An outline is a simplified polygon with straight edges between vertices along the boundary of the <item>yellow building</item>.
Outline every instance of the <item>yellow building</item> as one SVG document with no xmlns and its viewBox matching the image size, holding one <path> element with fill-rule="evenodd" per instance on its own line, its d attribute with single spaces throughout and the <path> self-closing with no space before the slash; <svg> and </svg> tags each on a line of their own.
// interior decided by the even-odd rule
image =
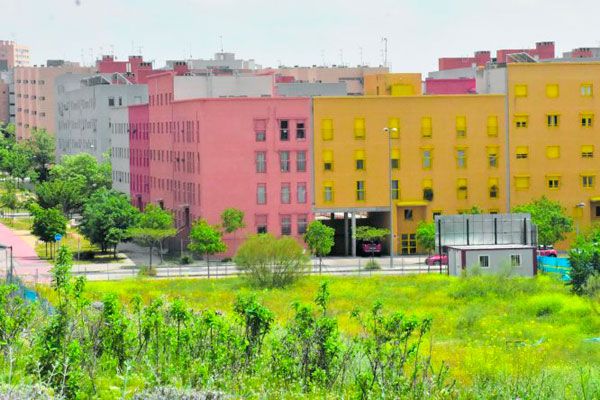
<svg viewBox="0 0 600 400">
<path fill-rule="evenodd" d="M 314 98 L 314 212 L 332 215 L 347 213 L 354 223 L 388 227 L 391 192 L 395 251 L 402 254 L 416 253 L 415 232 L 419 221 L 431 221 L 435 214 L 456 214 L 477 206 L 485 212 L 507 212 L 512 206 L 545 196 L 561 202 L 575 216 L 577 226 L 581 228 L 600 220 L 600 188 L 598 184 L 600 132 L 595 125 L 595 110 L 600 110 L 600 100 L 594 96 L 594 86 L 600 91 L 600 63 L 586 64 L 533 63 L 529 64 L 511 64 L 498 75 L 503 81 L 495 86 L 510 88 L 508 93 L 467 95 L 331 97 Z M 504 126 L 508 114 L 509 127 Z M 355 215 L 364 217 L 356 222 Z M 373 87 L 365 83 L 365 90 Z M 389 167 L 393 178 L 389 180 Z"/>
<path fill-rule="evenodd" d="M 420 95 L 422 92 L 422 77 L 420 73 L 381 73 L 377 74 L 373 74 L 365 75 L 364 80 L 364 95 L 382 95 L 399 96 Z"/>
</svg>

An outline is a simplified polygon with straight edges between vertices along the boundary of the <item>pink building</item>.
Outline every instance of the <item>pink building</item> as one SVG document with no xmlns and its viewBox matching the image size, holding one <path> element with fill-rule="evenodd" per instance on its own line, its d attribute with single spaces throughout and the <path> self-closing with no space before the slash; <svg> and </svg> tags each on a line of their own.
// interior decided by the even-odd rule
<svg viewBox="0 0 600 400">
<path fill-rule="evenodd" d="M 10 118 L 9 105 L 9 85 L 0 78 L 0 123 L 5 122 L 3 123 L 8 123 Z"/>
<path fill-rule="evenodd" d="M 246 228 L 237 234 L 238 238 L 258 232 L 268 232 L 278 235 L 283 234 L 301 238 L 311 214 L 310 181 L 310 99 L 285 97 L 209 98 L 174 101 L 174 73 L 170 71 L 150 76 L 148 82 L 149 98 L 148 117 L 149 135 L 148 146 L 150 202 L 157 203 L 174 212 L 178 226 L 185 234 L 194 220 L 202 216 L 212 224 L 220 223 L 220 213 L 229 206 L 241 209 L 245 214 Z M 138 140 L 139 144 L 132 144 L 131 171 L 143 155 L 144 140 Z M 144 194 L 138 185 L 135 190 L 132 183 L 132 197 L 140 195 L 142 203 L 146 203 Z M 227 237 L 230 256 L 236 250 L 231 237 Z M 143 176 L 146 172 L 142 168 L 139 174 Z M 134 114 L 143 112 L 133 109 Z"/>
<path fill-rule="evenodd" d="M 130 155 L 129 159 L 130 163 L 129 167 L 130 173 L 130 191 L 133 204 L 142 210 L 144 205 L 150 202 L 150 197 L 149 170 L 150 166 L 148 154 L 149 152 L 149 133 L 150 129 L 149 118 L 149 108 L 148 104 L 137 105 L 129 106 L 129 147 Z"/>
<path fill-rule="evenodd" d="M 542 60 L 543 59 L 551 59 L 555 57 L 555 46 L 554 42 L 537 42 L 534 49 L 503 49 L 497 51 L 496 59 L 498 63 L 507 63 L 507 55 L 517 53 L 526 53 L 532 57 Z"/>
<path fill-rule="evenodd" d="M 476 93 L 476 79 L 472 78 L 443 79 L 442 79 L 427 78 L 425 81 L 425 94 L 437 94 L 441 95 L 446 94 L 472 94 Z"/>
<path fill-rule="evenodd" d="M 142 56 L 129 56 L 127 61 L 116 61 L 113 56 L 108 55 L 104 55 L 101 60 L 96 61 L 96 68 L 99 73 L 120 73 L 126 75 L 129 81 L 133 83 L 140 84 L 147 83 L 147 76 L 157 72 L 152 69 L 152 63 L 143 61 Z"/>
<path fill-rule="evenodd" d="M 9 70 L 13 68 L 18 67 L 28 66 L 30 61 L 29 48 L 25 46 L 17 44 L 13 41 L 0 40 L 0 71 L 4 71 Z"/>
</svg>

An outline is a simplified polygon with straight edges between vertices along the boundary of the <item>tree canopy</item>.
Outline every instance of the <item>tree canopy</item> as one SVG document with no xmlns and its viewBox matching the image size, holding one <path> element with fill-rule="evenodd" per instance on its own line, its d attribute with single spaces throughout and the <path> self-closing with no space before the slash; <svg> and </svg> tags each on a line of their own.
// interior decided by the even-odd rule
<svg viewBox="0 0 600 400">
<path fill-rule="evenodd" d="M 244 218 L 244 212 L 238 209 L 234 208 L 226 208 L 221 214 L 221 218 L 223 230 L 227 233 L 232 233 L 236 231 L 245 227 Z"/>
<path fill-rule="evenodd" d="M 308 225 L 306 233 L 304 235 L 304 241 L 308 247 L 311 253 L 319 258 L 319 270 L 321 270 L 322 262 L 322 257 L 327 256 L 333 247 L 334 243 L 335 229 L 325 225 L 321 221 L 315 220 Z"/>
<path fill-rule="evenodd" d="M 419 247 L 424 250 L 430 253 L 435 249 L 435 225 L 433 222 L 429 222 L 421 221 L 417 227 L 416 232 L 416 240 Z"/>
<path fill-rule="evenodd" d="M 128 230 L 128 235 L 132 237 L 136 242 L 145 247 L 149 247 L 149 253 L 150 267 L 152 267 L 152 256 L 153 248 L 157 246 L 162 250 L 162 246 L 164 240 L 169 237 L 175 236 L 177 233 L 174 223 L 172 214 L 156 205 L 152 204 L 148 204 L 145 208 L 144 212 L 140 214 L 137 224 Z"/>
<path fill-rule="evenodd" d="M 67 219 L 58 208 L 43 208 L 35 205 L 31 207 L 33 218 L 31 233 L 37 237 L 42 241 L 46 243 L 55 241 L 55 235 L 59 234 L 63 236 L 66 234 L 67 226 Z"/>
<path fill-rule="evenodd" d="M 190 242 L 188 246 L 189 250 L 205 256 L 208 270 L 208 275 L 210 278 L 210 269 L 209 256 L 215 254 L 227 251 L 227 247 L 222 239 L 222 234 L 218 227 L 211 225 L 204 219 L 200 219 L 195 221 L 190 231 Z"/>
<path fill-rule="evenodd" d="M 532 221 L 537 227 L 539 245 L 552 245 L 557 242 L 564 239 L 566 234 L 573 230 L 573 219 L 567 216 L 565 208 L 558 202 L 550 200 L 544 196 L 539 199 L 526 204 L 520 205 L 513 208 L 513 212 L 527 213 L 531 214 Z"/>
</svg>

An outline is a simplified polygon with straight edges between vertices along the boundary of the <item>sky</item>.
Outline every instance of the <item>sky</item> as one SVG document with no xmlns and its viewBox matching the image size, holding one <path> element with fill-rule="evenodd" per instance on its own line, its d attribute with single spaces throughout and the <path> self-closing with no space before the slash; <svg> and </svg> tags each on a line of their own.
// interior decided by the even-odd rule
<svg viewBox="0 0 600 400">
<path fill-rule="evenodd" d="M 366 1 L 344 0 L 7 0 L 0 0 L 0 39 L 13 40 L 30 47 L 32 64 L 42 64 L 47 59 L 64 59 L 89 64 L 101 54 L 114 54 L 119 60 L 131 54 L 141 54 L 160 68 L 166 59 L 209 58 L 223 46 L 224 51 L 237 53 L 238 58 L 253 59 L 262 66 L 330 64 L 358 65 L 362 62 L 375 66 L 383 63 L 383 37 L 387 38 L 389 65 L 394 72 L 427 72 L 437 69 L 438 57 L 470 56 L 477 50 L 495 50 L 501 48 L 531 48 L 538 41 L 555 41 L 558 54 L 576 47 L 600 47 L 600 26 L 593 17 L 600 14 L 600 0 L 495 0 L 374 0 Z"/>
</svg>

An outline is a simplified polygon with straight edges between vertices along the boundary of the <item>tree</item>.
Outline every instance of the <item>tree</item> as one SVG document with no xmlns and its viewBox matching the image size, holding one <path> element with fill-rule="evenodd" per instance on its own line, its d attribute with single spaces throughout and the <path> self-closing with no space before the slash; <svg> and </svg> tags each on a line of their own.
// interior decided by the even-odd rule
<svg viewBox="0 0 600 400">
<path fill-rule="evenodd" d="M 586 233 L 578 236 L 575 243 L 569 252 L 569 259 L 571 267 L 570 276 L 570 284 L 574 292 L 578 294 L 583 294 L 584 290 L 589 279 L 593 276 L 600 276 L 600 226 L 596 226 Z"/>
<path fill-rule="evenodd" d="M 253 284 L 260 287 L 283 287 L 292 283 L 298 279 L 307 268 L 309 260 L 300 244 L 288 235 L 277 238 L 270 234 L 251 235 L 240 247 L 237 252 L 234 261 L 240 270 L 246 271 L 245 277 Z"/>
<path fill-rule="evenodd" d="M 139 215 L 139 211 L 131 205 L 126 196 L 120 193 L 102 188 L 91 195 L 84 207 L 82 215 L 82 222 L 80 228 L 82 234 L 88 238 L 92 244 L 96 244 L 100 247 L 102 252 L 106 252 L 110 246 L 116 253 L 116 246 L 120 240 L 115 239 L 125 237 L 125 232 L 135 224 Z"/>
<path fill-rule="evenodd" d="M 2 161 L 2 170 L 8 173 L 9 175 L 22 181 L 33 175 L 32 162 L 32 154 L 23 144 L 19 143 L 12 147 L 9 151 L 5 151 Z"/>
<path fill-rule="evenodd" d="M 31 161 L 33 170 L 36 172 L 37 178 L 41 181 L 47 180 L 50 166 L 54 161 L 55 157 L 55 139 L 44 129 L 33 129 L 31 132 L 31 137 L 24 141 L 24 145 L 29 151 L 31 155 Z"/>
<path fill-rule="evenodd" d="M 35 189 L 38 204 L 44 208 L 60 207 L 63 213 L 70 216 L 76 211 L 81 209 L 85 200 L 82 196 L 85 184 L 83 176 L 74 176 L 69 179 L 54 179 L 43 182 L 37 185 Z"/>
<path fill-rule="evenodd" d="M 306 233 L 304 235 L 304 241 L 313 255 L 319 257 L 319 271 L 321 274 L 322 266 L 322 258 L 330 253 L 334 243 L 335 229 L 327 226 L 320 221 L 314 220 L 308 225 Z"/>
<path fill-rule="evenodd" d="M 211 226 L 205 219 L 200 219 L 195 221 L 190 231 L 190 244 L 188 245 L 188 249 L 194 252 L 204 255 L 206 259 L 208 278 L 210 278 L 210 271 L 209 256 L 214 254 L 223 252 L 227 250 L 227 247 L 222 239 L 222 234 L 217 226 Z"/>
<path fill-rule="evenodd" d="M 226 208 L 221 214 L 222 227 L 225 232 L 231 234 L 232 232 L 234 237 L 233 241 L 234 249 L 236 246 L 236 231 L 245 227 L 244 218 L 244 212 L 238 209 L 234 208 Z"/>
<path fill-rule="evenodd" d="M 67 228 L 67 219 L 58 208 L 48 208 L 46 209 L 34 204 L 31 208 L 33 219 L 31 231 L 32 234 L 37 237 L 46 244 L 46 257 L 48 256 L 47 245 L 50 242 L 54 242 L 56 233 L 65 236 Z"/>
<path fill-rule="evenodd" d="M 152 267 L 152 253 L 155 246 L 158 246 L 160 250 L 161 261 L 162 263 L 162 247 L 165 239 L 176 235 L 177 231 L 174 227 L 174 223 L 172 214 L 156 205 L 152 204 L 148 204 L 140 215 L 137 225 L 129 230 L 129 235 L 137 242 L 143 246 L 149 248 L 149 253 L 150 267 Z"/>
<path fill-rule="evenodd" d="M 422 249 L 426 251 L 430 254 L 435 248 L 435 225 L 433 222 L 429 222 L 421 221 L 417 227 L 416 232 L 416 239 L 418 246 Z"/>
<path fill-rule="evenodd" d="M 7 179 L 4 184 L 4 192 L 0 196 L 0 206 L 9 209 L 13 214 L 13 221 L 14 219 L 14 211 L 18 208 L 19 204 L 19 200 L 17 194 L 16 188 L 13 182 Z"/>
<path fill-rule="evenodd" d="M 379 240 L 380 241 L 390 234 L 389 229 L 383 228 L 377 228 L 369 226 L 358 226 L 354 235 L 357 240 L 371 242 Z M 374 249 L 371 252 L 371 257 L 374 258 Z"/>
<path fill-rule="evenodd" d="M 565 208 L 558 202 L 552 201 L 544 196 L 527 204 L 520 205 L 513 208 L 513 212 L 518 213 L 527 213 L 531 214 L 532 221 L 537 227 L 539 245 L 551 245 L 565 238 L 565 234 L 573 231 L 573 219 L 567 216 Z"/>
</svg>

